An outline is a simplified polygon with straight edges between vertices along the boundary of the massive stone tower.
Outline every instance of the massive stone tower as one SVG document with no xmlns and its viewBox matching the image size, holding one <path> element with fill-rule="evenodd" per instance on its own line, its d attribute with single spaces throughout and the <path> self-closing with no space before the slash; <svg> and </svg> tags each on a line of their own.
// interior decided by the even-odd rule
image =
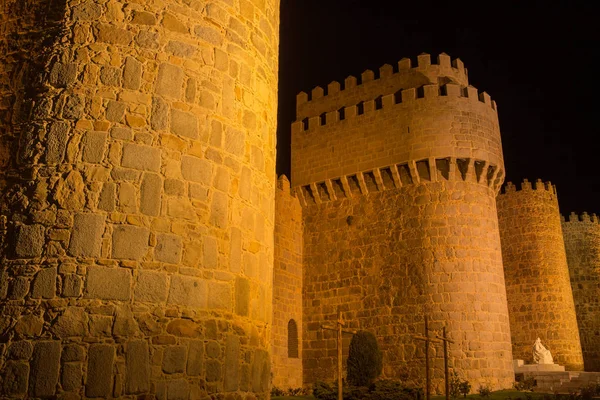
<svg viewBox="0 0 600 400">
<path fill-rule="evenodd" d="M 353 76 L 345 80 L 343 88 L 335 81 L 325 90 L 319 87 L 313 90 L 311 98 L 303 92 L 298 96 L 297 119 L 292 128 L 292 184 L 303 205 L 304 231 L 304 329 L 303 347 L 305 383 L 335 378 L 335 334 L 321 330 L 322 323 L 336 318 L 336 309 L 340 305 L 343 317 L 351 328 L 369 330 L 376 335 L 384 353 L 384 375 L 419 382 L 424 367 L 423 344 L 414 340 L 410 335 L 423 332 L 425 314 L 431 319 L 430 327 L 439 332 L 446 325 L 456 344 L 450 347 L 453 366 L 475 385 L 491 382 L 496 389 L 511 387 L 513 379 L 510 333 L 495 197 L 504 177 L 502 149 L 496 107 L 488 95 L 468 85 L 467 74 L 462 63 L 442 53 L 433 65 L 429 55 L 422 54 L 414 67 L 407 58 L 399 62 L 397 71 L 389 64 L 381 68 L 376 78 L 372 71 L 363 72 L 359 83 Z M 433 382 L 440 389 L 443 384 L 443 361 L 439 350 L 435 357 Z"/>
<path fill-rule="evenodd" d="M 0 397 L 102 398 L 154 394 L 160 399 L 202 398 L 206 393 L 225 392 L 266 396 L 270 374 L 269 360 L 272 281 L 275 174 L 274 163 L 277 92 L 279 0 L 118 1 L 114 0 L 8 0 L 1 3 L 0 110 L 0 171 L 2 247 L 0 253 Z"/>
<path fill-rule="evenodd" d="M 566 222 L 563 218 L 562 227 L 567 259 L 581 343 L 585 371 L 600 371 L 600 224 L 596 215 L 584 213 L 580 216 L 572 213 Z"/>
<path fill-rule="evenodd" d="M 538 180 L 534 188 L 526 179 L 519 190 L 509 182 L 497 200 L 498 208 L 499 222 L 512 336 L 513 354 L 514 358 L 532 362 L 532 346 L 538 336 L 549 349 L 556 363 L 563 365 L 569 370 L 583 370 L 582 352 L 571 288 L 555 186 Z"/>
</svg>

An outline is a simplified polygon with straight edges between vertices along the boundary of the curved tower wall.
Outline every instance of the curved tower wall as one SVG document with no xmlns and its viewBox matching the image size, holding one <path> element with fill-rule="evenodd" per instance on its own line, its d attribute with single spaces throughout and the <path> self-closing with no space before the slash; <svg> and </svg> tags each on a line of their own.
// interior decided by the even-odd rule
<svg viewBox="0 0 600 400">
<path fill-rule="evenodd" d="M 292 181 L 303 205 L 304 231 L 304 375 L 306 383 L 335 379 L 336 345 L 334 333 L 321 330 L 321 324 L 335 320 L 337 307 L 350 328 L 369 330 L 376 335 L 384 356 L 384 376 L 422 384 L 424 363 L 423 343 L 410 336 L 423 333 L 425 315 L 429 315 L 431 328 L 439 334 L 445 325 L 456 344 L 450 346 L 451 363 L 458 373 L 471 381 L 474 388 L 489 381 L 497 388 L 510 388 L 514 379 L 510 341 L 510 334 L 495 203 L 495 196 L 503 177 L 503 160 L 495 103 L 472 87 L 463 87 L 458 83 L 436 84 L 444 76 L 432 74 L 431 83 L 424 86 L 406 88 L 396 93 L 382 73 L 378 94 L 339 111 L 337 100 L 333 99 L 325 116 L 309 116 L 307 123 L 298 120 L 292 127 Z M 433 385 L 439 391 L 443 390 L 443 360 L 441 348 L 435 347 Z M 429 65 L 428 59 L 420 56 L 420 62 Z M 450 67 L 450 59 L 439 58 Z M 343 347 L 347 353 L 348 336 Z"/>
<path fill-rule="evenodd" d="M 510 182 L 505 186 L 505 193 L 498 196 L 497 202 L 507 294 L 511 327 L 514 358 L 532 362 L 532 346 L 538 336 L 542 342 L 552 353 L 554 362 L 564 366 L 569 370 L 583 370 L 583 363 L 581 347 L 561 226 L 556 190 L 550 183 L 542 183 L 539 179 L 534 187 L 525 179 L 519 191 Z"/>
<path fill-rule="evenodd" d="M 567 221 L 562 220 L 562 228 L 569 271 L 583 355 L 584 366 L 586 371 L 600 371 L 600 225 L 597 215 L 584 213 L 580 217 L 572 212 Z"/>
<path fill-rule="evenodd" d="M 269 396 L 275 173 L 274 162 L 277 91 L 279 0 L 156 2 L 10 0 L 2 3 L 0 98 L 0 170 L 2 239 L 0 275 L 0 355 L 1 397 L 107 398 L 152 394 L 160 398 L 199 398 L 216 392 L 252 393 L 261 398 Z"/>
</svg>

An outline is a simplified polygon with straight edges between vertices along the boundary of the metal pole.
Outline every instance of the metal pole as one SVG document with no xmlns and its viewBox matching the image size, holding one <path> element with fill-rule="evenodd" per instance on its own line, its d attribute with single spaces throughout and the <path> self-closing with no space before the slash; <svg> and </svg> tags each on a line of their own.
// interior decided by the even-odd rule
<svg viewBox="0 0 600 400">
<path fill-rule="evenodd" d="M 338 307 L 337 314 L 338 318 L 337 322 L 338 328 L 337 339 L 338 361 L 338 400 L 343 400 L 342 375 L 342 369 L 343 363 L 342 359 L 343 355 L 343 346 L 342 327 L 341 310 L 339 306 Z"/>
<path fill-rule="evenodd" d="M 444 358 L 445 380 L 445 381 L 446 400 L 450 400 L 450 387 L 449 376 L 448 355 L 448 343 L 446 333 L 446 327 L 443 327 L 443 336 Z"/>
<path fill-rule="evenodd" d="M 425 342 L 426 346 L 425 350 L 426 366 L 426 400 L 430 400 L 430 378 L 429 355 L 429 335 L 428 322 L 428 318 L 429 317 L 425 316 L 425 334 L 426 340 Z"/>
</svg>

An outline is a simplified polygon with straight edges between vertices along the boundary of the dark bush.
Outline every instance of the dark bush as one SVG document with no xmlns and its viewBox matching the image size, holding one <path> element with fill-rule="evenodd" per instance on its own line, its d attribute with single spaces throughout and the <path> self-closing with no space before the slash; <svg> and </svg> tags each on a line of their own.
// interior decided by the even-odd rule
<svg viewBox="0 0 600 400">
<path fill-rule="evenodd" d="M 347 377 L 349 385 L 360 386 L 368 386 L 381 374 L 383 366 L 382 358 L 382 354 L 379 348 L 376 338 L 372 333 L 365 331 L 358 331 L 352 338 L 349 349 L 349 354 L 347 362 Z"/>
<path fill-rule="evenodd" d="M 417 389 L 405 387 L 402 383 L 396 381 L 386 380 L 383 380 L 374 382 L 370 387 L 346 386 L 343 387 L 343 400 L 422 400 L 423 396 L 422 389 Z M 337 385 L 330 385 L 322 382 L 318 382 L 314 385 L 313 392 L 314 397 L 319 400 L 337 400 Z"/>
</svg>

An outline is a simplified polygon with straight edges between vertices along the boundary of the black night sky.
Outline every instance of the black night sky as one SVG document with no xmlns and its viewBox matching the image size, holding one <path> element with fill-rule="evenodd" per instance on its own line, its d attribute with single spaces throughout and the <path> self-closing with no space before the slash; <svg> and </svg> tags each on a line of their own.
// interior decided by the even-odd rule
<svg viewBox="0 0 600 400">
<path fill-rule="evenodd" d="M 507 181 L 520 182 L 523 178 L 549 180 L 557 186 L 561 212 L 600 212 L 600 154 L 597 146 L 599 101 L 600 95 L 599 64 L 596 60 L 600 36 L 598 29 L 600 19 L 592 1 L 549 2 L 525 1 L 481 1 L 474 3 L 464 1 L 282 0 L 278 148 L 277 172 L 289 174 L 290 123 L 295 119 L 295 95 L 301 91 L 309 91 L 316 86 L 325 86 L 332 80 L 342 81 L 348 75 L 358 76 L 366 69 L 376 70 L 385 63 L 394 64 L 404 57 L 415 59 L 422 52 L 430 53 L 433 61 L 441 51 L 462 59 L 469 71 L 470 83 L 481 91 L 487 91 L 498 104 L 507 176 Z"/>
</svg>

